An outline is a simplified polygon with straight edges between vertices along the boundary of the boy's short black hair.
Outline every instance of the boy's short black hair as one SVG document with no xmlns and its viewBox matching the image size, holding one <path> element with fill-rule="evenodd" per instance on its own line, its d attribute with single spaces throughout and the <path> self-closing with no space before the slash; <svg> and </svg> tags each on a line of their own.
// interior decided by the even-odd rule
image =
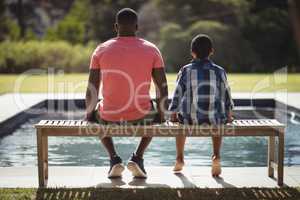
<svg viewBox="0 0 300 200">
<path fill-rule="evenodd" d="M 138 16 L 136 12 L 136 11 L 132 10 L 134 9 L 128 8 L 124 8 L 120 10 L 116 15 L 116 23 L 117 23 L 121 25 L 136 25 L 138 20 Z"/>
<path fill-rule="evenodd" d="M 209 55 L 213 47 L 211 38 L 207 35 L 203 34 L 200 34 L 198 35 L 192 39 L 191 46 L 191 51 L 196 54 L 197 58 L 202 59 L 207 58 Z"/>
</svg>

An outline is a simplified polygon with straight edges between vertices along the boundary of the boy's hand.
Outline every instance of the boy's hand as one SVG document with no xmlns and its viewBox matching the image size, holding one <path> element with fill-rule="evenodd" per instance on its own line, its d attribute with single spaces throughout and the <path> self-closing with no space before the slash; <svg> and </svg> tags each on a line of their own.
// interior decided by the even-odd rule
<svg viewBox="0 0 300 200">
<path fill-rule="evenodd" d="M 172 122 L 178 122 L 177 113 L 175 112 L 173 113 L 171 113 L 170 120 Z"/>
<path fill-rule="evenodd" d="M 227 123 L 232 123 L 234 120 L 235 119 L 231 116 L 232 117 L 228 118 Z"/>
<path fill-rule="evenodd" d="M 227 123 L 229 123 L 233 122 L 234 118 L 233 116 L 233 112 L 231 111 L 229 111 L 227 121 Z"/>
</svg>

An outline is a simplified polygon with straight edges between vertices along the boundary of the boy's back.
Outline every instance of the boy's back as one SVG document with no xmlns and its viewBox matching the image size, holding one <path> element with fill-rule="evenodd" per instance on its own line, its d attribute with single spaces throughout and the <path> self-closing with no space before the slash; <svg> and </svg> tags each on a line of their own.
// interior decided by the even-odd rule
<svg viewBox="0 0 300 200">
<path fill-rule="evenodd" d="M 178 74 L 177 84 L 173 99 L 170 106 L 170 110 L 178 113 L 178 118 L 181 123 L 192 124 L 198 124 L 207 123 L 214 124 L 225 123 L 228 119 L 228 114 L 231 110 L 233 106 L 233 102 L 230 93 L 230 89 L 227 82 L 227 79 L 225 70 L 208 59 L 194 59 L 191 63 L 183 67 Z"/>
</svg>

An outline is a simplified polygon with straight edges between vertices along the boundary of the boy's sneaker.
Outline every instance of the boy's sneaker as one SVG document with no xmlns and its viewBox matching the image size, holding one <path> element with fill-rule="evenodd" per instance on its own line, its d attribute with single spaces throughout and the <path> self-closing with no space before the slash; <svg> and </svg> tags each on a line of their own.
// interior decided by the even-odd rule
<svg viewBox="0 0 300 200">
<path fill-rule="evenodd" d="M 136 178 L 147 178 L 147 176 L 146 172 L 144 168 L 144 163 L 143 165 L 144 160 L 141 158 L 140 158 L 133 153 L 131 158 L 128 162 L 127 166 L 128 170 L 130 170 L 131 171 L 133 176 Z"/>
<path fill-rule="evenodd" d="M 108 173 L 108 178 L 117 178 L 122 176 L 122 172 L 124 171 L 124 167 L 122 163 L 122 159 L 118 156 L 117 155 L 113 157 L 110 161 L 110 169 Z"/>
</svg>

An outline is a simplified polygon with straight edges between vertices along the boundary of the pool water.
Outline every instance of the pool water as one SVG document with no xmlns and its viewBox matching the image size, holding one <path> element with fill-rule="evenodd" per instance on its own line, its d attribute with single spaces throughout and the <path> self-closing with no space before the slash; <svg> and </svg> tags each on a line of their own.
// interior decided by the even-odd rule
<svg viewBox="0 0 300 200">
<path fill-rule="evenodd" d="M 19 128 L 12 134 L 0 139 L 0 167 L 17 166 L 33 166 L 37 165 L 36 147 L 36 135 L 33 125 L 42 119 L 64 119 L 72 117 L 74 119 L 82 119 L 83 112 L 72 113 L 69 112 L 65 113 L 58 113 L 43 115 L 39 117 L 30 119 Z M 49 164 L 63 166 L 98 166 L 109 165 L 109 161 L 105 150 L 96 137 L 49 137 Z M 223 166 L 267 166 L 267 138 L 257 137 L 229 137 L 223 139 L 222 154 L 222 162 Z M 176 153 L 175 144 L 175 138 L 153 138 L 151 143 L 144 156 L 146 166 L 173 166 Z M 185 157 L 186 165 L 191 166 L 206 166 L 210 165 L 211 152 L 212 147 L 210 138 L 188 138 L 186 144 Z M 290 121 L 287 126 L 285 145 L 285 165 L 295 165 L 300 164 L 300 136 L 299 132 L 300 126 L 297 122 Z M 140 138 L 114 138 L 114 142 L 117 150 L 124 161 L 127 161 L 131 154 L 135 150 Z"/>
</svg>

